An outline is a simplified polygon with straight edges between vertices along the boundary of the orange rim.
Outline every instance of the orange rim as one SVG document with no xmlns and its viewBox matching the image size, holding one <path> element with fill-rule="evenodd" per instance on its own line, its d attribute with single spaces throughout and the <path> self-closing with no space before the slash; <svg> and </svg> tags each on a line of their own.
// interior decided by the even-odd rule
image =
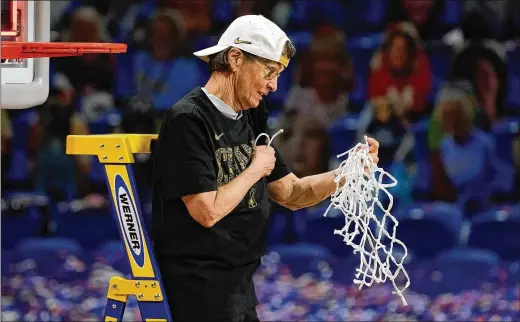
<svg viewBox="0 0 520 322">
<path fill-rule="evenodd" d="M 79 56 L 85 54 L 99 53 L 100 54 L 110 54 L 125 53 L 127 50 L 127 44 L 119 43 L 85 43 L 63 42 L 23 42 L 3 41 L 1 44 L 1 59 L 23 59 L 30 58 L 53 57 Z"/>
</svg>

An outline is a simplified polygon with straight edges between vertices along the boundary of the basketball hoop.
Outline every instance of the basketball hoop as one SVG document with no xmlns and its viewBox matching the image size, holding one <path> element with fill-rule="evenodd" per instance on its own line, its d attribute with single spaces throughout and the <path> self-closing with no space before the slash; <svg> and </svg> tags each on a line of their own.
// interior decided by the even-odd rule
<svg viewBox="0 0 520 322">
<path fill-rule="evenodd" d="M 110 54 L 125 53 L 128 45 L 120 43 L 86 43 L 64 42 L 29 42 L 1 41 L 1 59 L 23 59 L 34 58 L 55 57 L 78 56 L 85 54 L 92 54 L 96 53 L 101 54 Z"/>
<path fill-rule="evenodd" d="M 122 43 L 90 43 L 68 42 L 33 42 L 11 41 L 0 41 L 1 46 L 0 57 L 2 60 L 2 77 L 0 101 L 0 107 L 3 109 L 24 109 L 42 104 L 47 100 L 49 91 L 49 59 L 44 58 L 52 58 L 72 56 L 80 56 L 84 54 L 112 54 L 125 53 L 127 50 L 127 45 Z M 46 39 L 43 34 L 35 38 L 38 39 Z M 36 31 L 42 32 L 41 28 L 45 29 L 45 25 Z M 35 2 L 39 5 L 45 2 Z M 9 78 L 3 76 L 9 76 Z"/>
</svg>

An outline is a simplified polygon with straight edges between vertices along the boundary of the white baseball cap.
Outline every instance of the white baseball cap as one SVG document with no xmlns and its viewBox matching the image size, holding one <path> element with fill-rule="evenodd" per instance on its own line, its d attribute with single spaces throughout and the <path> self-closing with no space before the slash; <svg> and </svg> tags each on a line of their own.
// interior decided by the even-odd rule
<svg viewBox="0 0 520 322">
<path fill-rule="evenodd" d="M 289 39 L 284 31 L 273 22 L 261 15 L 245 15 L 237 18 L 230 24 L 219 40 L 217 45 L 196 52 L 193 54 L 207 62 L 209 61 L 209 56 L 222 51 L 230 47 L 235 47 L 254 55 L 267 59 L 281 63 L 286 68 L 289 63 L 289 59 L 286 55 L 282 55 L 285 44 Z"/>
</svg>

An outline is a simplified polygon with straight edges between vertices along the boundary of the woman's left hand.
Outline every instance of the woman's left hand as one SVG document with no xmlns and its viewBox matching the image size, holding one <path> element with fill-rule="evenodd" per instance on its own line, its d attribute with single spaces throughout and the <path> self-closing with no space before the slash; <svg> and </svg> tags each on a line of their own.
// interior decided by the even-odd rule
<svg viewBox="0 0 520 322">
<path fill-rule="evenodd" d="M 374 139 L 369 137 L 367 139 L 369 146 L 369 153 L 373 160 L 375 164 L 377 164 L 379 160 L 378 153 L 379 146 L 379 142 L 378 141 Z"/>
</svg>

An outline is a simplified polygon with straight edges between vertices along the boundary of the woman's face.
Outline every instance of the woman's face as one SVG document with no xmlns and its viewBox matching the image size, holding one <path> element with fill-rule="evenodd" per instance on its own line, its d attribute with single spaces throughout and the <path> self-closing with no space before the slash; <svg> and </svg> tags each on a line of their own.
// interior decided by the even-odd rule
<svg viewBox="0 0 520 322">
<path fill-rule="evenodd" d="M 456 101 L 448 101 L 443 103 L 441 107 L 441 121 L 445 132 L 454 136 L 455 137 L 465 137 L 469 132 L 469 119 L 461 105 L 461 103 Z"/>
<path fill-rule="evenodd" d="M 318 59 L 313 62 L 313 74 L 312 72 L 313 78 L 312 83 L 314 88 L 318 93 L 320 97 L 326 101 L 333 101 L 336 97 L 338 93 L 337 87 L 340 83 L 340 79 L 342 70 L 342 66 L 338 61 L 331 59 Z"/>
<path fill-rule="evenodd" d="M 153 23 L 151 37 L 152 48 L 154 53 L 155 58 L 158 60 L 164 60 L 170 58 L 174 47 L 174 37 L 171 23 L 167 19 L 169 18 L 157 18 Z"/>
<path fill-rule="evenodd" d="M 321 168 L 325 135 L 325 130 L 316 120 L 308 116 L 299 115 L 292 121 L 291 130 L 284 144 L 285 155 L 293 171 L 299 176 L 305 176 L 317 174 L 327 170 Z"/>
<path fill-rule="evenodd" d="M 236 91 L 240 107 L 244 110 L 251 108 L 257 108 L 261 100 L 271 92 L 277 91 L 278 76 L 283 70 L 281 64 L 266 60 L 253 58 L 241 58 L 242 62 L 238 67 L 236 73 L 235 71 L 234 87 Z"/>
<path fill-rule="evenodd" d="M 402 35 L 397 35 L 392 39 L 389 50 L 388 54 L 390 62 L 392 69 L 401 70 L 405 67 L 409 58 L 409 54 L 407 44 L 407 40 Z"/>
<path fill-rule="evenodd" d="M 417 26 L 419 26 L 427 22 L 434 4 L 434 0 L 403 0 L 403 5 L 407 13 L 410 20 Z"/>
</svg>

